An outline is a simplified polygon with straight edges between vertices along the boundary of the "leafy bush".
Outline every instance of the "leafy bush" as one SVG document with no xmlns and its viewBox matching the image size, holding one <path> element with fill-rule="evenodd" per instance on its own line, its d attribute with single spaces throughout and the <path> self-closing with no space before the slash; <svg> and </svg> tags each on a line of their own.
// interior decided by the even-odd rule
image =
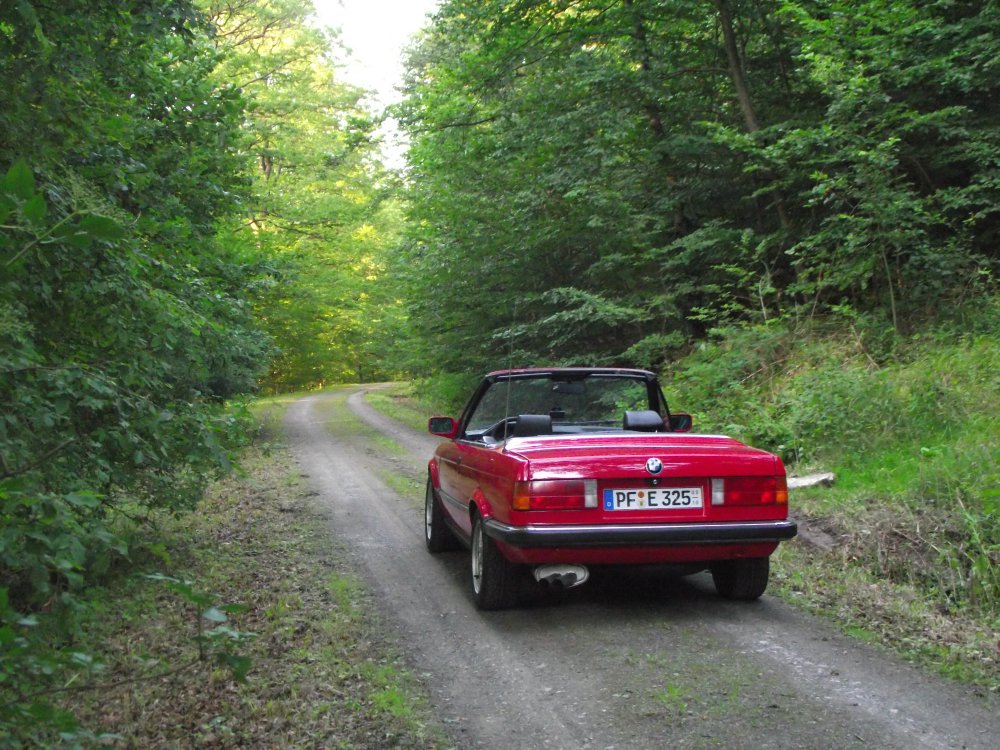
<svg viewBox="0 0 1000 750">
<path fill-rule="evenodd" d="M 48 698 L 62 669 L 86 666 L 91 658 L 73 647 L 83 589 L 132 554 L 126 532 L 157 507 L 176 513 L 193 506 L 208 478 L 228 468 L 231 442 L 241 431 L 241 416 L 226 411 L 225 401 L 252 387 L 268 350 L 243 298 L 246 270 L 212 240 L 216 223 L 238 211 L 243 165 L 237 146 L 243 99 L 233 87 L 217 85 L 210 75 L 218 59 L 203 20 L 190 3 L 93 3 L 69 0 L 52 6 L 23 1 L 0 8 L 0 72 L 9 92 L 0 125 L 0 466 L 0 678 L 6 693 L 0 708 L 0 747 L 27 742 L 47 725 L 71 732 L 73 719 L 54 710 Z"/>
<path fill-rule="evenodd" d="M 955 318 L 911 337 L 886 336 L 882 325 L 848 310 L 825 320 L 771 322 L 766 325 L 721 330 L 675 366 L 667 395 L 675 408 L 694 411 L 698 430 L 724 432 L 782 454 L 792 470 L 819 465 L 837 472 L 838 485 L 814 511 L 835 518 L 850 539 L 853 558 L 889 580 L 915 585 L 951 606 L 972 607 L 995 613 L 1000 596 L 1000 425 L 994 417 L 1000 408 L 1000 343 L 991 332 L 1000 328 L 1000 298 L 982 299 L 974 312 L 958 309 Z"/>
</svg>

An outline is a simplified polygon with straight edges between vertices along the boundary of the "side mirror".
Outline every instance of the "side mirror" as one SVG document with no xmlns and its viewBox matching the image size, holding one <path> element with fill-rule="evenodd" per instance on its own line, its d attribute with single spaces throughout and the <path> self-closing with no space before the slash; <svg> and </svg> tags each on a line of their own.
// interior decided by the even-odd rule
<svg viewBox="0 0 1000 750">
<path fill-rule="evenodd" d="M 672 432 L 688 432 L 692 429 L 693 421 L 691 414 L 680 412 L 670 413 L 669 422 L 669 427 Z"/>
<path fill-rule="evenodd" d="M 456 437 L 458 430 L 458 424 L 456 420 L 450 417 L 435 416 L 430 418 L 428 422 L 428 428 L 430 433 L 443 438 L 452 439 Z"/>
</svg>

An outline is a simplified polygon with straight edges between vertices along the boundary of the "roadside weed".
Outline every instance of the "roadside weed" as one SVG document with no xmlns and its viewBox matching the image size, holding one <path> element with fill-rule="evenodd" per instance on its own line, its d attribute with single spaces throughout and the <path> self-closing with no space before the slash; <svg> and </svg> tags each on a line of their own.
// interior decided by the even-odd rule
<svg viewBox="0 0 1000 750">
<path fill-rule="evenodd" d="M 245 459 L 246 472 L 218 483 L 191 517 L 160 519 L 165 556 L 173 562 L 168 571 L 109 590 L 99 616 L 87 628 L 103 646 L 98 658 L 107 667 L 99 680 L 120 685 L 115 691 L 71 693 L 65 698 L 95 737 L 115 735 L 123 746 L 182 746 L 194 739 L 198 744 L 231 747 L 262 746 L 297 748 L 370 746 L 373 736 L 386 746 L 416 750 L 446 746 L 420 686 L 402 664 L 346 554 L 330 537 L 328 517 L 297 475 L 290 455 L 280 446 L 250 450 Z M 194 632 L 208 659 L 174 672 Z M 232 681 L 233 670 L 242 670 L 243 684 Z M 249 660 L 215 659 L 218 652 Z M 236 609 L 224 605 L 235 600 L 246 606 Z M 201 632 L 191 624 L 197 614 Z"/>
<path fill-rule="evenodd" d="M 670 710 L 678 714 L 684 714 L 688 708 L 688 704 L 686 700 L 686 692 L 682 687 L 672 684 L 668 684 L 663 690 L 655 694 L 654 698 L 665 706 Z"/>
</svg>

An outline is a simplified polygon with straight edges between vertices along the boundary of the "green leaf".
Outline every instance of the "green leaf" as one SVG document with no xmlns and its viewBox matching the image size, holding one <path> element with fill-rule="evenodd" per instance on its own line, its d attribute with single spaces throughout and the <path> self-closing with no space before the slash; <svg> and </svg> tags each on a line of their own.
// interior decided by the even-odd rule
<svg viewBox="0 0 1000 750">
<path fill-rule="evenodd" d="M 249 670 L 252 666 L 252 661 L 249 657 L 223 653 L 219 653 L 218 658 L 219 662 L 229 667 L 232 672 L 234 679 L 241 683 L 246 681 L 246 676 Z"/>
<path fill-rule="evenodd" d="M 6 222 L 11 212 L 13 211 L 14 205 L 6 195 L 0 193 L 0 225 Z"/>
<path fill-rule="evenodd" d="M 160 582 L 175 583 L 181 583 L 180 579 L 157 572 L 155 573 L 147 574 L 143 575 L 146 579 Z"/>
<path fill-rule="evenodd" d="M 82 566 L 86 559 L 86 549 L 77 537 L 70 537 L 66 549 L 69 558 L 61 558 L 57 560 L 60 569 L 64 569 L 67 574 L 75 568 Z"/>
<path fill-rule="evenodd" d="M 94 508 L 100 505 L 100 495 L 90 491 L 81 491 L 70 493 L 64 497 L 67 503 L 74 507 L 81 508 Z"/>
<path fill-rule="evenodd" d="M 201 617 L 212 622 L 220 623 L 227 622 L 228 618 L 221 610 L 214 606 L 203 611 Z"/>
<path fill-rule="evenodd" d="M 87 215 L 81 221 L 79 225 L 79 229 L 95 239 L 111 242 L 122 239 L 125 235 L 125 230 L 116 222 L 112 219 L 98 215 Z"/>
<path fill-rule="evenodd" d="M 37 226 L 43 224 L 47 213 L 47 207 L 43 196 L 36 193 L 27 200 L 22 209 L 25 218 L 32 224 Z"/>
<path fill-rule="evenodd" d="M 33 173 L 24 160 L 18 160 L 9 169 L 3 181 L 3 186 L 5 191 L 10 193 L 22 200 L 28 200 L 35 193 L 35 185 Z"/>
<path fill-rule="evenodd" d="M 70 652 L 70 659 L 77 664 L 88 668 L 94 666 L 95 662 L 92 655 L 84 652 Z"/>
<path fill-rule="evenodd" d="M 181 596 L 189 602 L 199 607 L 206 607 L 211 603 L 213 598 L 209 595 L 198 592 L 192 587 L 192 582 L 176 578 L 159 573 L 145 574 L 146 579 L 158 581 L 165 583 L 168 588 Z"/>
<path fill-rule="evenodd" d="M 92 236 L 86 232 L 81 230 L 77 224 L 73 223 L 67 223 L 57 228 L 53 233 L 54 237 L 71 245 L 80 249 L 87 249 L 91 244 L 93 240 Z"/>
</svg>

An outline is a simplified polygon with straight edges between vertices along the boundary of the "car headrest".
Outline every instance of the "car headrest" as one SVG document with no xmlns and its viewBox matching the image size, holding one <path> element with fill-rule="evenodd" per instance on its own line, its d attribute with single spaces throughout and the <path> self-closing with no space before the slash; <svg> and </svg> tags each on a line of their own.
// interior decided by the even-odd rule
<svg viewBox="0 0 1000 750">
<path fill-rule="evenodd" d="M 628 430 L 648 432 L 661 432 L 666 431 L 665 425 L 663 419 L 656 411 L 650 410 L 643 410 L 639 411 L 625 411 L 623 422 L 623 429 Z"/>
<path fill-rule="evenodd" d="M 518 415 L 511 437 L 528 437 L 532 436 L 552 434 L 552 418 L 548 415 L 524 414 Z"/>
</svg>

